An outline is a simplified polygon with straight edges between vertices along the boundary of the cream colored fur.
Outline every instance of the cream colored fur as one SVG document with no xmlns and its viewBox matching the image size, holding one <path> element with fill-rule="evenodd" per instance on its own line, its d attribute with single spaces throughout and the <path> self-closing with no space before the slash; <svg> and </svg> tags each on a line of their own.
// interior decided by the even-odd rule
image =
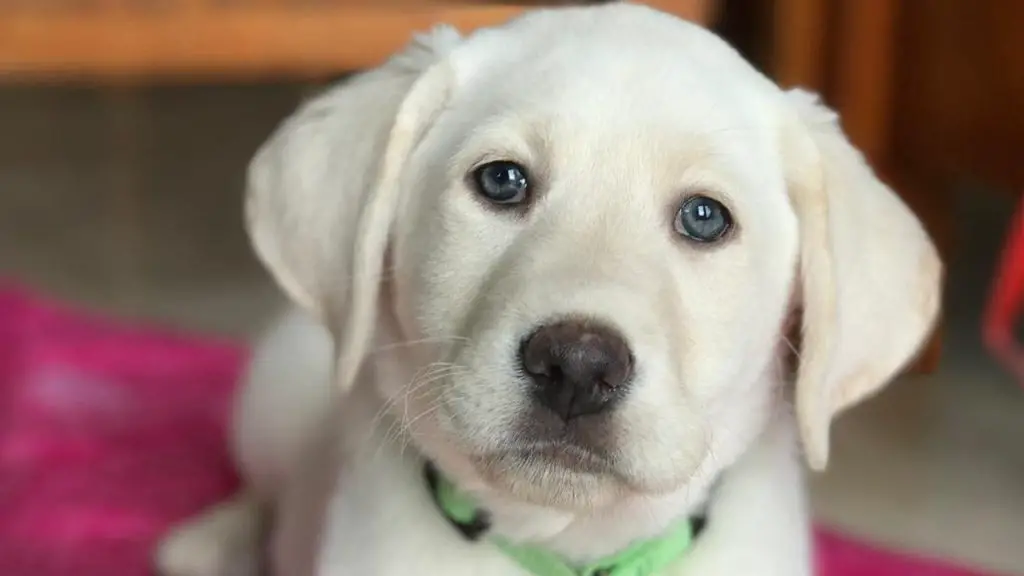
<svg viewBox="0 0 1024 576">
<path fill-rule="evenodd" d="M 166 576 L 248 576 L 258 564 L 262 531 L 268 530 L 270 567 L 277 576 L 525 575 L 487 543 L 467 544 L 439 516 L 422 484 L 422 462 L 428 457 L 493 512 L 494 531 L 514 540 L 539 544 L 578 562 L 608 555 L 707 504 L 710 522 L 692 552 L 665 573 L 674 576 L 808 576 L 812 569 L 801 455 L 819 470 L 827 464 L 829 423 L 839 412 L 881 388 L 917 352 L 938 313 L 941 268 L 935 249 L 916 218 L 876 176 L 842 133 L 835 115 L 806 92 L 779 90 L 711 32 L 642 6 L 617 5 L 540 11 L 464 38 L 446 27 L 419 38 L 387 64 L 333 88 L 305 105 L 273 134 L 251 163 L 246 215 L 256 252 L 297 306 L 274 325 L 258 348 L 237 405 L 235 451 L 248 488 L 234 499 L 172 531 L 157 552 L 157 565 Z M 564 313 L 606 318 L 623 332 L 636 358 L 639 373 L 608 427 L 615 438 L 614 475 L 589 474 L 534 461 L 488 466 L 486 458 L 516 445 L 514 422 L 529 404 L 515 361 L 516 345 L 532 327 Z M 465 177 L 480 161 L 512 159 L 530 168 L 539 197 L 526 214 L 500 214 L 472 196 Z M 720 245 L 695 247 L 672 232 L 672 210 L 685 196 L 697 192 L 721 199 L 735 216 L 735 233 Z M 802 350 L 793 394 L 783 369 L 784 326 L 795 301 L 804 314 Z"/>
</svg>

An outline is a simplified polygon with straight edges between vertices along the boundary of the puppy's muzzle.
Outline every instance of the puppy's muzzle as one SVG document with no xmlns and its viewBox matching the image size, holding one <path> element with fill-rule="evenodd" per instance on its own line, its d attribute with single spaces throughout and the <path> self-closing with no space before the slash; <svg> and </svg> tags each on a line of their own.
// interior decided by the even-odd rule
<svg viewBox="0 0 1024 576">
<path fill-rule="evenodd" d="M 532 383 L 534 396 L 542 406 L 552 411 L 565 422 L 587 415 L 607 411 L 623 396 L 630 382 L 633 370 L 633 356 L 624 338 L 614 329 L 599 322 L 583 319 L 567 319 L 543 325 L 524 340 L 520 353 L 522 369 Z"/>
</svg>

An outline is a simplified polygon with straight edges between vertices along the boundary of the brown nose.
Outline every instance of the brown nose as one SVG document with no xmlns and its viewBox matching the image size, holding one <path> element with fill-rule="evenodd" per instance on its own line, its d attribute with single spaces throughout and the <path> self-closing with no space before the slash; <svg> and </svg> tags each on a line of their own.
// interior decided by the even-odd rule
<svg viewBox="0 0 1024 576">
<path fill-rule="evenodd" d="M 598 413 L 609 408 L 625 389 L 632 373 L 633 360 L 629 347 L 617 331 L 600 323 L 584 320 L 566 320 L 542 326 L 526 339 L 522 347 L 521 358 L 523 369 L 535 385 L 535 395 L 541 403 L 567 421 L 582 415 Z"/>
</svg>

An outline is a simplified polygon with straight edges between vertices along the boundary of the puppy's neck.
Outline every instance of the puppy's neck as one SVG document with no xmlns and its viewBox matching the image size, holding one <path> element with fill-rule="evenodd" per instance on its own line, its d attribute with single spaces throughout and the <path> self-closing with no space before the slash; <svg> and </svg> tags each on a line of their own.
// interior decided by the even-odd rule
<svg viewBox="0 0 1024 576">
<path fill-rule="evenodd" d="M 596 510 L 572 511 L 522 502 L 492 489 L 473 490 L 473 499 L 488 516 L 488 531 L 481 539 L 480 546 L 486 546 L 488 535 L 497 535 L 510 542 L 540 547 L 574 564 L 586 564 L 618 553 L 639 541 L 658 537 L 684 519 L 703 512 L 709 489 L 692 487 L 657 496 L 630 496 Z M 347 435 L 352 439 L 358 434 L 365 440 L 348 453 L 361 455 L 352 467 L 366 467 L 369 474 L 401 475 L 402 490 L 417 500 L 409 508 L 434 516 L 447 524 L 443 511 L 438 508 L 424 476 L 425 458 L 407 432 L 395 433 L 403 427 L 392 415 L 378 416 L 375 422 L 370 418 L 386 409 L 386 401 L 365 387 L 348 398 L 342 419 Z M 452 538 L 463 537 L 453 526 Z M 465 477 L 465 470 L 460 470 L 454 477 Z M 364 403 L 357 409 L 355 403 Z"/>
<path fill-rule="evenodd" d="M 681 520 L 704 511 L 716 470 L 698 471 L 685 488 L 658 495 L 628 495 L 597 509 L 575 510 L 537 505 L 515 499 L 479 480 L 471 468 L 435 460 L 457 485 L 459 479 L 469 478 L 474 499 L 489 516 L 489 531 L 511 542 L 542 547 L 573 563 L 588 563 L 619 552 L 638 541 L 657 537 Z M 392 350 L 406 361 L 379 357 L 370 361 L 357 393 L 348 399 L 343 422 L 362 429 L 357 435 L 369 439 L 363 445 L 379 447 L 375 458 L 394 458 L 411 489 L 420 492 L 423 500 L 428 501 L 431 512 L 440 516 L 442 512 L 436 508 L 423 474 L 426 459 L 409 430 L 409 422 L 395 421 L 407 419 L 406 415 L 395 416 L 395 401 L 387 398 L 402 393 L 398 388 L 417 377 L 407 367 L 421 365 L 423 347 L 395 347 L 394 342 L 417 341 L 397 336 L 402 332 L 393 316 L 381 323 L 378 344 L 379 348 Z M 368 415 L 376 415 L 373 420 L 358 424 Z"/>
<path fill-rule="evenodd" d="M 702 514 L 707 492 L 695 493 L 692 488 L 658 496 L 633 496 L 619 500 L 599 509 L 584 511 L 569 511 L 515 501 L 499 493 L 485 491 L 475 496 L 487 514 L 490 532 L 513 542 L 541 547 L 558 555 L 575 564 L 585 564 L 620 552 L 636 542 L 656 538 L 692 516 Z"/>
</svg>

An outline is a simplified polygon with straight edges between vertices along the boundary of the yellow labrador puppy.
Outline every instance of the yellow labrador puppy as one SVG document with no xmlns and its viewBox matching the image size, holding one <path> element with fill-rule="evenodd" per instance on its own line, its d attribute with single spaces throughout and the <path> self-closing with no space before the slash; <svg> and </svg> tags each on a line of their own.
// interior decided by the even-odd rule
<svg viewBox="0 0 1024 576">
<path fill-rule="evenodd" d="M 385 64 L 327 91 L 302 107 L 273 134 L 251 163 L 245 214 L 256 253 L 297 306 L 273 328 L 257 350 L 236 418 L 236 453 L 249 487 L 240 495 L 174 531 L 156 552 L 159 569 L 168 576 L 222 576 L 267 570 L 276 576 L 563 576 L 805 576 L 813 573 L 801 457 L 820 470 L 828 460 L 830 420 L 887 383 L 924 342 L 940 307 L 940 260 L 922 225 L 847 141 L 834 114 L 805 91 L 782 91 L 706 29 L 639 5 L 613 5 L 543 10 L 465 37 L 446 27 L 425 34 Z M 786 321 L 797 307 L 802 313 L 802 347 L 794 379 L 784 371 Z"/>
</svg>

